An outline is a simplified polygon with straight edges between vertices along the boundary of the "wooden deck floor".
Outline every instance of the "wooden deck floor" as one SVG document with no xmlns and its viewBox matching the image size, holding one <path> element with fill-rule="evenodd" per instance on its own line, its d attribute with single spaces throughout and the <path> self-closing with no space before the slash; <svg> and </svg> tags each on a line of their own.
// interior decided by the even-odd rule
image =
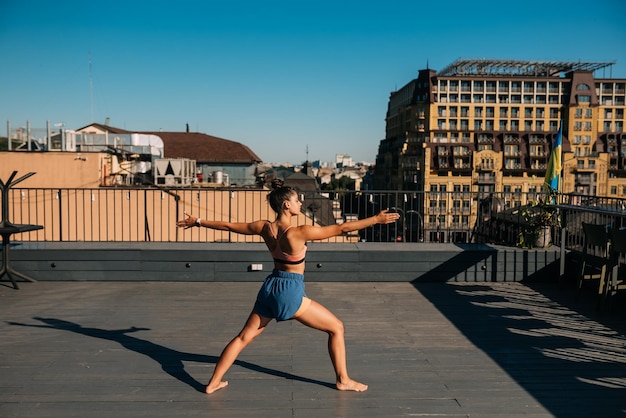
<svg viewBox="0 0 626 418">
<path fill-rule="evenodd" d="M 361 417 L 613 417 L 626 415 L 626 314 L 622 308 L 612 313 L 596 313 L 589 293 L 576 300 L 573 289 L 552 284 L 492 283 L 307 283 L 308 295 L 333 310 L 345 323 L 350 375 L 370 385 L 366 393 L 345 393 L 332 389 L 334 377 L 326 349 L 326 336 L 292 321 L 271 325 L 243 354 L 227 375 L 231 385 L 209 397 L 201 392 L 224 345 L 235 335 L 247 317 L 259 283 L 77 282 L 22 283 L 20 291 L 0 285 L 0 417 L 154 417 Z"/>
</svg>

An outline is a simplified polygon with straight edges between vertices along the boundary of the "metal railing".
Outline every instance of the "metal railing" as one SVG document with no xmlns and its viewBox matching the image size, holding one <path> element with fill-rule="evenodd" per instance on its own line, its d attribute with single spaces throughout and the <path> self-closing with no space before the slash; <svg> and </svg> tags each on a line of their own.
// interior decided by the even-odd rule
<svg viewBox="0 0 626 418">
<path fill-rule="evenodd" d="M 234 222 L 249 222 L 260 219 L 274 219 L 274 214 L 266 200 L 267 190 L 186 188 L 175 189 L 129 188 L 58 189 L 44 188 L 15 188 L 10 190 L 8 201 L 12 223 L 43 225 L 41 230 L 21 234 L 15 238 L 22 241 L 139 242 L 261 242 L 261 237 L 245 236 L 201 228 L 179 229 L 174 224 L 187 213 L 206 219 Z M 331 242 L 373 241 L 378 242 L 428 242 L 449 243 L 491 242 L 507 245 L 516 245 L 519 232 L 515 225 L 520 223 L 516 209 L 536 199 L 536 194 L 519 192 L 499 193 L 387 191 L 343 191 L 339 192 L 303 192 L 299 194 L 303 204 L 302 212 L 295 224 L 328 225 L 372 216 L 387 207 L 401 214 L 399 222 L 389 225 L 380 225 L 326 241 Z M 567 221 L 567 246 L 575 247 L 582 229 L 580 224 L 585 218 L 590 222 L 626 227 L 626 200 L 583 196 L 561 195 L 555 203 Z M 506 222 L 483 222 L 496 219 L 498 213 L 507 213 Z M 553 244 L 560 245 L 561 233 L 557 229 L 553 233 Z"/>
</svg>

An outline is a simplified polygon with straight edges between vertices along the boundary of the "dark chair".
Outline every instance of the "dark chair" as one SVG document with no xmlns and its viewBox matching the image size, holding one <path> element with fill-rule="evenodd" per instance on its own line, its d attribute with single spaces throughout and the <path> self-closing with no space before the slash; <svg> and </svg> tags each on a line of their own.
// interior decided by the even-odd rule
<svg viewBox="0 0 626 418">
<path fill-rule="evenodd" d="M 603 303 L 609 305 L 609 309 L 613 301 L 613 297 L 619 290 L 626 290 L 626 278 L 619 275 L 620 271 L 620 257 L 626 253 L 626 229 L 616 230 L 618 229 L 611 229 L 608 233 L 610 241 L 610 254 L 607 274 L 603 289 Z"/>
<path fill-rule="evenodd" d="M 606 229 L 604 225 L 592 224 L 583 222 L 582 224 L 584 235 L 584 240 L 577 281 L 578 292 L 580 292 L 585 280 L 598 280 L 598 308 L 600 305 L 603 294 L 609 262 L 609 237 Z"/>
</svg>

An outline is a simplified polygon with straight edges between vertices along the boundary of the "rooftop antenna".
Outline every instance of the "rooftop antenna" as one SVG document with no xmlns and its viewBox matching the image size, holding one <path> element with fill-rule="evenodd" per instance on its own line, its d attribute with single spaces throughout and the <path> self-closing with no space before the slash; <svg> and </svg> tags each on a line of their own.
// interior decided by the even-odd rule
<svg viewBox="0 0 626 418">
<path fill-rule="evenodd" d="M 88 53 L 89 72 L 89 76 L 90 96 L 90 122 L 94 122 L 93 105 L 93 84 L 92 71 L 92 67 L 91 52 Z"/>
<path fill-rule="evenodd" d="M 306 148 L 306 161 L 309 161 L 309 147 L 307 143 Z"/>
</svg>

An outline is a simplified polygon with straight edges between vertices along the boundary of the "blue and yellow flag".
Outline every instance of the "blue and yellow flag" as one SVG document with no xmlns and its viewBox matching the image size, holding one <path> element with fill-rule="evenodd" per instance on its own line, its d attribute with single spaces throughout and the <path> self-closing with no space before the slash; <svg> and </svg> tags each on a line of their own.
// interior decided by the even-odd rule
<svg viewBox="0 0 626 418">
<path fill-rule="evenodd" d="M 562 123 L 560 124 L 558 132 L 554 141 L 549 159 L 544 182 L 545 187 L 552 191 L 559 191 L 560 181 L 559 183 L 562 167 Z"/>
</svg>

